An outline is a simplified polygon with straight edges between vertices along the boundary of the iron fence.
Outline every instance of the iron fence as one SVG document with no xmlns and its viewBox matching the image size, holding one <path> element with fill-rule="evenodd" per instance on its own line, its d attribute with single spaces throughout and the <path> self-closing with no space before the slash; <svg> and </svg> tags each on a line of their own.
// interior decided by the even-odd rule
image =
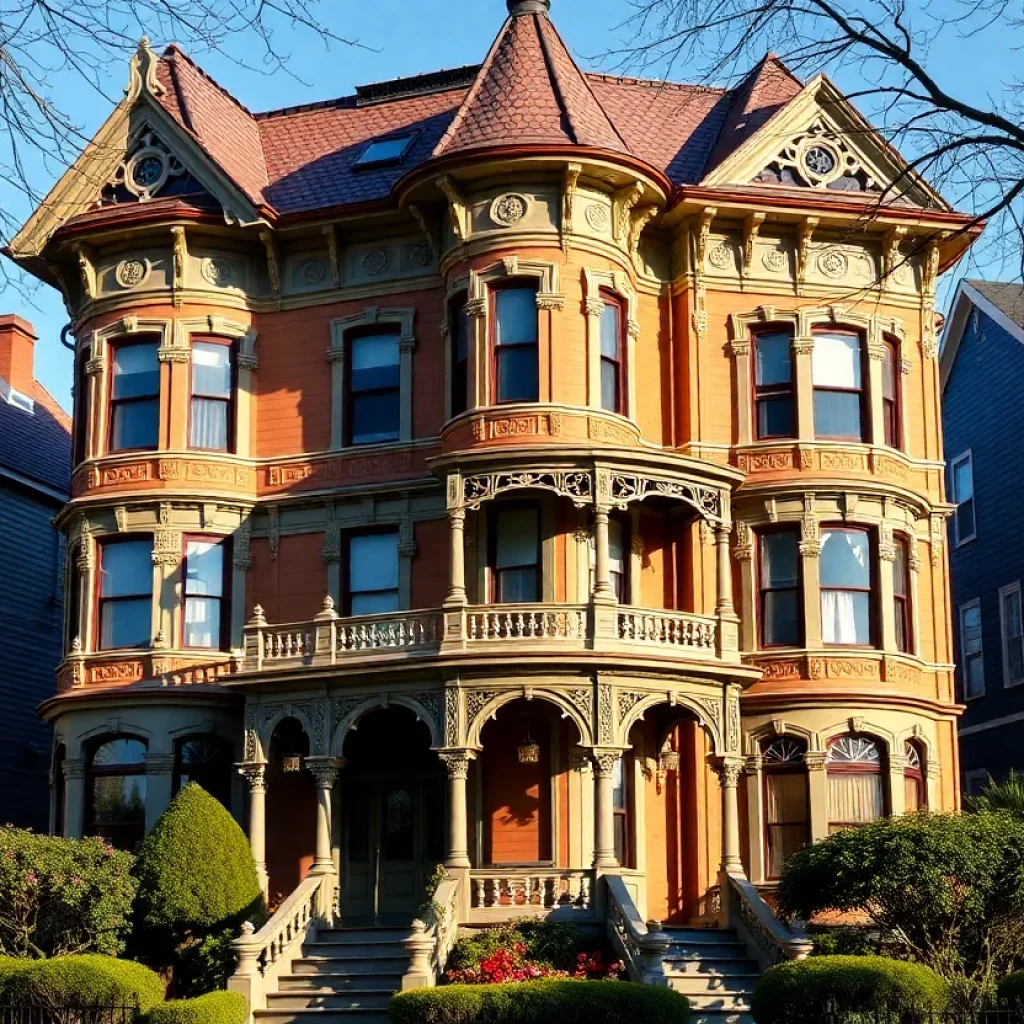
<svg viewBox="0 0 1024 1024">
<path fill-rule="evenodd" d="M 139 1014 L 138 1004 L 112 1005 L 108 1004 L 64 1003 L 45 1003 L 17 1002 L 13 1003 L 0 1003 L 0 1024 L 136 1024 Z"/>
</svg>

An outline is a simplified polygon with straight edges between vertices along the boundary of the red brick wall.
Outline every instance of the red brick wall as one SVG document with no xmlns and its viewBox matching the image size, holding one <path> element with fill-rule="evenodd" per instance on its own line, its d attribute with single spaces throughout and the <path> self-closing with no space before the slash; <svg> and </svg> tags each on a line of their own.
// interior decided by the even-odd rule
<svg viewBox="0 0 1024 1024">
<path fill-rule="evenodd" d="M 327 592 L 327 568 L 322 557 L 324 536 L 321 532 L 280 537 L 277 559 L 270 558 L 269 541 L 263 538 L 252 541 L 250 550 L 254 564 L 247 577 L 247 616 L 257 603 L 263 606 L 269 623 L 285 623 L 311 619 L 321 608 L 323 599 Z"/>
</svg>

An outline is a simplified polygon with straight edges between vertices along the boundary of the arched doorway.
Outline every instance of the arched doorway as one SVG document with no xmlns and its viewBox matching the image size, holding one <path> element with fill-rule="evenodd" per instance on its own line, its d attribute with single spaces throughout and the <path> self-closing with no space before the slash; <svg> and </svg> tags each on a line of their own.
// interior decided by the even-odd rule
<svg viewBox="0 0 1024 1024">
<path fill-rule="evenodd" d="M 408 924 L 423 901 L 426 878 L 446 857 L 446 772 L 431 746 L 430 729 L 405 707 L 370 710 L 349 731 L 343 743 L 344 768 L 341 774 L 340 888 L 342 917 L 346 924 Z"/>
<path fill-rule="evenodd" d="M 269 882 L 269 901 L 272 907 L 289 895 L 310 870 L 314 860 L 317 805 L 315 785 L 312 775 L 305 768 L 305 760 L 310 750 L 309 739 L 298 719 L 287 717 L 278 722 L 271 737 L 266 776 L 266 857 Z"/>
</svg>

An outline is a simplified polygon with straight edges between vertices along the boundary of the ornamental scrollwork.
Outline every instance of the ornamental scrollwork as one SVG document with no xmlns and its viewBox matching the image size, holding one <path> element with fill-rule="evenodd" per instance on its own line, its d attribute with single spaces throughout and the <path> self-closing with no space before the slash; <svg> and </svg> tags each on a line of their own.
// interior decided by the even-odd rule
<svg viewBox="0 0 1024 1024">
<path fill-rule="evenodd" d="M 575 707 L 581 712 L 588 724 L 592 721 L 592 693 L 590 688 L 581 688 L 568 691 L 566 695 Z"/>
<path fill-rule="evenodd" d="M 641 501 L 650 495 L 678 499 L 688 504 L 704 517 L 718 522 L 722 520 L 722 496 L 719 490 L 687 482 L 624 474 L 612 473 L 609 482 L 609 497 L 612 504 L 623 510 L 631 503 Z"/>
<path fill-rule="evenodd" d="M 612 701 L 612 688 L 610 684 L 601 684 L 598 688 L 598 732 L 599 740 L 604 743 L 612 743 L 614 736 L 614 727 Z"/>
<path fill-rule="evenodd" d="M 445 745 L 450 747 L 455 746 L 458 740 L 458 713 L 459 697 L 458 690 L 450 685 L 445 692 Z"/>
<path fill-rule="evenodd" d="M 447 774 L 449 779 L 467 779 L 469 772 L 469 757 L 464 753 L 441 753 L 438 758 L 446 765 Z"/>
<path fill-rule="evenodd" d="M 637 691 L 619 691 L 618 698 L 619 726 L 623 724 L 629 714 L 633 709 L 647 694 Z"/>
<path fill-rule="evenodd" d="M 489 691 L 474 690 L 468 693 L 466 702 L 467 712 L 467 717 L 470 723 L 474 721 L 483 709 L 495 696 L 495 692 Z"/>
<path fill-rule="evenodd" d="M 594 490 L 592 474 L 588 471 L 525 471 L 517 473 L 495 473 L 467 477 L 463 479 L 463 500 L 466 506 L 475 510 L 483 503 L 506 491 L 518 489 L 545 489 L 568 498 L 578 507 L 584 507 L 592 501 Z"/>
</svg>

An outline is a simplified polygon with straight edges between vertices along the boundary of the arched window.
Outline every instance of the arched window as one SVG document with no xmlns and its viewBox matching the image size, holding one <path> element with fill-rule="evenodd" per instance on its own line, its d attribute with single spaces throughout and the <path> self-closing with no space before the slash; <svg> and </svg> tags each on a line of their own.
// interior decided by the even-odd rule
<svg viewBox="0 0 1024 1024">
<path fill-rule="evenodd" d="M 906 766 L 904 771 L 905 787 L 905 809 L 908 814 L 927 809 L 927 792 L 925 784 L 925 753 L 923 747 L 915 741 L 910 740 L 905 745 Z"/>
<path fill-rule="evenodd" d="M 230 806 L 232 770 L 232 752 L 230 743 L 219 738 L 207 736 L 197 736 L 179 740 L 176 745 L 174 788 L 175 793 L 191 782 L 195 782 L 226 806 Z"/>
<path fill-rule="evenodd" d="M 829 745 L 827 756 L 829 828 L 830 833 L 868 823 L 886 814 L 884 793 L 883 756 L 879 743 L 871 737 L 849 734 L 834 738 Z"/>
<path fill-rule="evenodd" d="M 783 865 L 790 855 L 810 843 L 810 831 L 808 783 L 805 764 L 806 742 L 790 736 L 780 736 L 762 745 L 765 811 L 766 877 L 773 879 L 780 877 Z"/>
<path fill-rule="evenodd" d="M 146 743 L 133 737 L 120 736 L 103 739 L 93 750 L 88 764 L 87 817 L 87 834 L 103 836 L 115 847 L 132 851 L 144 837 L 145 827 L 146 780 L 145 766 Z"/>
</svg>

